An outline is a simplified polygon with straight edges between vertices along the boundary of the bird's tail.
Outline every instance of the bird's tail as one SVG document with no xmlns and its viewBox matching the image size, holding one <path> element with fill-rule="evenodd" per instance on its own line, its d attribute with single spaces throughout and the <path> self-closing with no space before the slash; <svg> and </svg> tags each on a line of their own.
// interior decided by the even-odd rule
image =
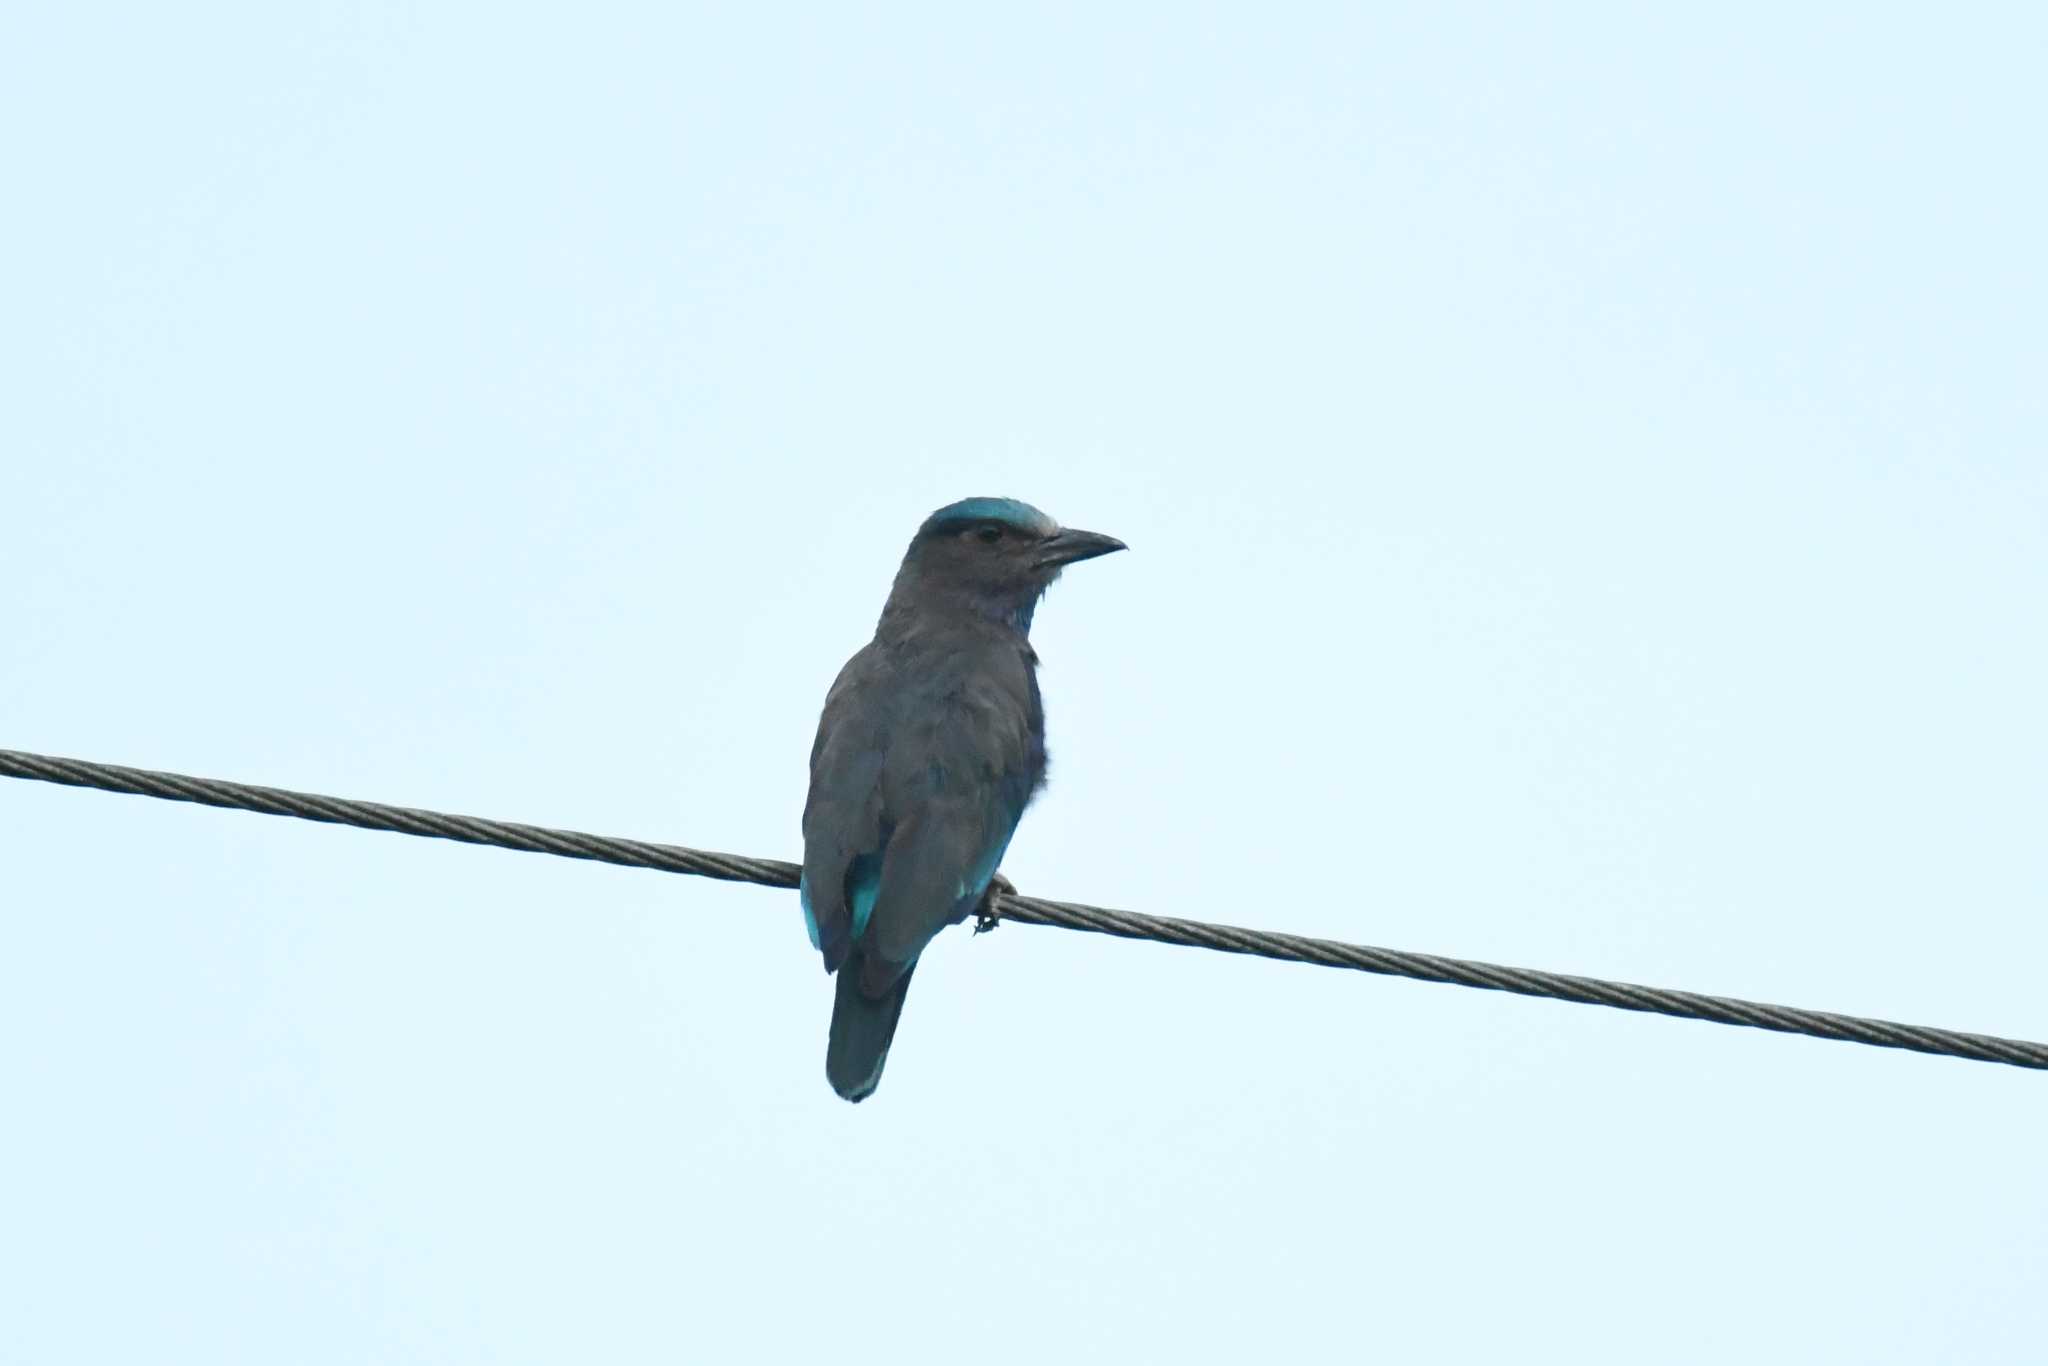
<svg viewBox="0 0 2048 1366">
<path fill-rule="evenodd" d="M 836 1093 L 850 1102 L 860 1102 L 873 1092 L 878 1085 L 903 1006 L 914 965 L 906 969 L 878 996 L 870 996 L 862 987 L 864 956 L 857 952 L 840 966 L 828 1041 L 827 1076 Z"/>
</svg>

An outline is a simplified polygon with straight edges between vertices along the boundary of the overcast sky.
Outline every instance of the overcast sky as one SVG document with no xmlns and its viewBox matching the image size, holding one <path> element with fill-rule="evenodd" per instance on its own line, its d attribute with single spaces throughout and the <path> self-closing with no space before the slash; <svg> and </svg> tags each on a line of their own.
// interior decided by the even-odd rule
<svg viewBox="0 0 2048 1366">
<path fill-rule="evenodd" d="M 964 494 L 1013 494 L 1133 549 L 1068 573 L 1036 618 L 1055 767 L 1004 868 L 1035 893 L 2031 1038 L 2048 1038 L 2048 480 L 2045 23 L 2035 7 L 1200 7 L 571 6 L 109 5 L 22 12 L 1 49 L 1 745 L 793 858 L 816 712 L 924 514 Z M 830 992 L 788 893 L 1 781 L 0 1357 L 34 1363 L 1262 1360 L 2030 1363 L 2048 1335 L 2048 1078 L 2016 1070 L 1016 926 L 934 944 L 876 1098 L 847 1107 L 822 1076 Z"/>
</svg>

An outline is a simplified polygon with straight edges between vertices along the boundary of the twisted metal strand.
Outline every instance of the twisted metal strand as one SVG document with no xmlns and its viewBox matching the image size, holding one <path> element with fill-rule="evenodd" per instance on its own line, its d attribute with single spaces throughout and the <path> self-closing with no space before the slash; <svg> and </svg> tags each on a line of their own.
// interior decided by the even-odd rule
<svg viewBox="0 0 2048 1366">
<path fill-rule="evenodd" d="M 2038 1069 L 2048 1069 L 2048 1044 L 1997 1037 L 1290 934 L 1098 907 L 1000 892 L 992 908 L 1005 920 L 1511 993 Z M 703 851 L 680 846 L 0 749 L 0 775 L 420 836 L 785 888 L 797 886 L 799 867 L 785 861 Z"/>
<path fill-rule="evenodd" d="M 397 833 L 784 888 L 796 887 L 799 870 L 795 864 L 658 843 L 157 771 L 0 749 L 0 775 Z"/>
</svg>

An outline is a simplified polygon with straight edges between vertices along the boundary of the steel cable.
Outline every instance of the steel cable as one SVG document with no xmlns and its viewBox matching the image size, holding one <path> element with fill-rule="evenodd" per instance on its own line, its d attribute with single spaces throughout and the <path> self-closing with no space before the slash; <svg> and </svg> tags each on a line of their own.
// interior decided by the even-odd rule
<svg viewBox="0 0 2048 1366">
<path fill-rule="evenodd" d="M 2046 1070 L 2047 1044 L 1344 942 L 1002 893 L 995 900 L 1001 921 L 1056 927 L 1386 975 Z M 783 888 L 795 888 L 800 869 L 790 862 L 690 849 L 685 847 L 2 749 L 0 775 L 302 819 Z"/>
</svg>

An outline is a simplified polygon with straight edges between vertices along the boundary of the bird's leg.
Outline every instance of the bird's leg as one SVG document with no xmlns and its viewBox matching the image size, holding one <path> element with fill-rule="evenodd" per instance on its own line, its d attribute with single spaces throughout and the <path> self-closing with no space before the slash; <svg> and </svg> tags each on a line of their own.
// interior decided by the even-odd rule
<svg viewBox="0 0 2048 1366">
<path fill-rule="evenodd" d="M 993 875 L 976 908 L 974 934 L 978 935 L 994 929 L 1001 923 L 997 907 L 998 896 L 1016 895 L 1016 887 L 1006 878 L 998 873 Z"/>
</svg>

